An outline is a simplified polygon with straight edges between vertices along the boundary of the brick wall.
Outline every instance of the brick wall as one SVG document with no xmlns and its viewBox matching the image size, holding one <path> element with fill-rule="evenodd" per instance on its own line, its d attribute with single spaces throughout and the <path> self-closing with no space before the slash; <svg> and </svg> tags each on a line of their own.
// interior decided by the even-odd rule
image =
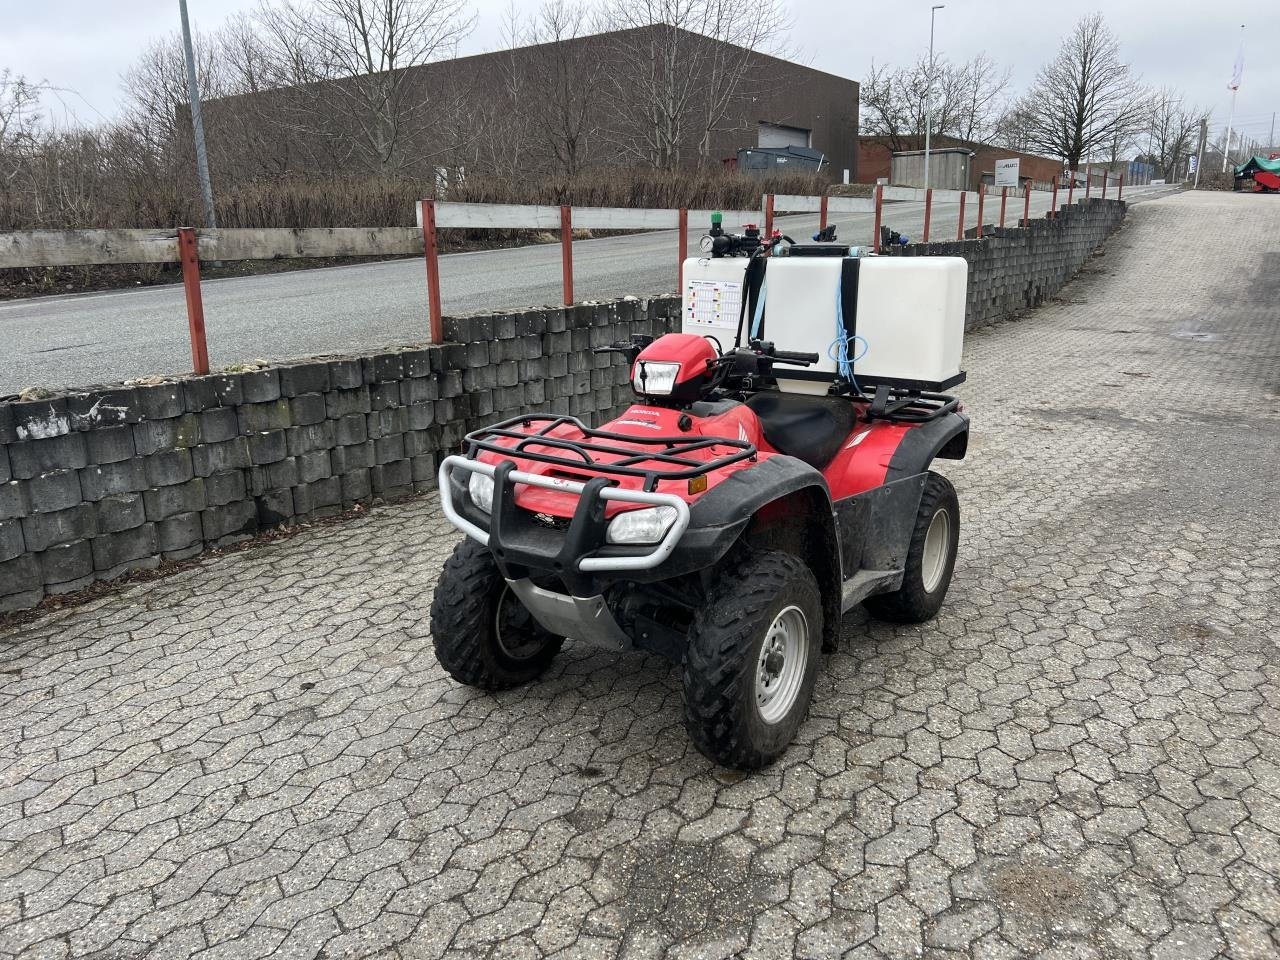
<svg viewBox="0 0 1280 960">
<path fill-rule="evenodd" d="M 962 256 L 969 262 L 968 299 L 966 307 L 966 330 L 989 323 L 1042 304 L 1056 295 L 1124 220 L 1126 206 L 1122 201 L 1091 198 L 1061 208 L 1059 217 L 1052 219 L 1033 219 L 1028 227 L 1004 228 L 985 226 L 983 240 L 976 239 L 976 228 L 968 229 L 965 240 L 912 245 L 888 251 L 897 256 Z"/>
<path fill-rule="evenodd" d="M 625 364 L 590 350 L 636 333 L 660 335 L 678 322 L 679 302 L 670 296 L 445 320 L 447 344 L 397 350 L 355 358 L 316 359 L 243 372 L 89 390 L 36 401 L 0 403 L 0 612 L 33 606 L 47 595 L 70 592 L 129 571 L 189 557 L 295 520 L 331 515 L 374 498 L 391 499 L 433 489 L 438 461 L 472 429 L 522 412 L 549 410 L 600 422 L 631 401 Z M 1055 294 L 1124 218 L 1124 203 L 1089 199 L 1064 210 L 1060 218 L 1017 229 L 988 228 L 985 239 L 911 246 L 895 255 L 960 255 L 970 262 L 967 326 L 976 326 L 1037 305 Z"/>
<path fill-rule="evenodd" d="M 185 558 L 295 520 L 331 515 L 374 498 L 391 499 L 434 488 L 437 463 L 470 429 L 523 412 L 543 410 L 592 418 L 612 411 L 631 397 L 625 366 L 590 349 L 636 333 L 661 334 L 678 314 L 678 301 L 666 297 L 446 320 L 448 343 L 351 358 L 319 359 L 244 372 L 97 389 L 35 401 L 0 403 L 0 611 L 32 607 L 46 595 L 70 592 L 129 571 Z"/>
</svg>

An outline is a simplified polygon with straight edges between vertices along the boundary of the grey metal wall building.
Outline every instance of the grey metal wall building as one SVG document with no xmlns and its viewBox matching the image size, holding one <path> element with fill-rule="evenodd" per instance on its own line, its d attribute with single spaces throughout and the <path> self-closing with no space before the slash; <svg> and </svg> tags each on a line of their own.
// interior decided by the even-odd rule
<svg viewBox="0 0 1280 960">
<path fill-rule="evenodd" d="M 529 112 L 529 96 L 555 97 L 554 76 L 569 64 L 600 91 L 588 104 L 589 119 L 579 148 L 587 167 L 644 163 L 645 159 L 632 145 L 643 133 L 626 109 L 628 95 L 641 98 L 643 84 L 663 83 L 661 53 L 676 44 L 690 52 L 687 73 L 669 79 L 687 87 L 676 166 L 719 165 L 743 148 L 786 145 L 810 147 L 826 154 L 834 178 L 856 165 L 859 84 L 852 80 L 660 24 L 446 60 L 405 68 L 424 105 L 415 119 L 425 121 L 408 150 L 411 156 L 422 158 L 420 175 L 435 166 L 467 163 L 468 169 L 485 170 L 486 157 L 499 156 L 516 120 Z M 255 113 L 270 127 L 273 112 L 280 129 L 290 131 L 287 138 L 256 137 L 267 168 L 346 170 L 340 165 L 342 126 L 356 123 L 340 109 L 311 112 L 307 122 L 328 127 L 310 132 L 288 115 L 309 85 L 211 101 L 205 108 L 209 126 L 225 125 L 227 142 L 238 145 L 256 138 L 235 133 Z M 744 80 L 721 108 L 709 107 L 722 93 L 708 94 L 724 79 L 716 64 L 744 63 Z M 461 160 L 445 159 L 441 144 L 456 140 Z M 538 157 L 530 155 L 521 166 L 521 173 L 537 172 Z M 333 85 L 363 83 L 375 77 L 333 81 Z M 709 111 L 717 116 L 708 132 L 705 118 Z M 514 99 L 522 77 L 525 81 L 521 100 Z M 568 83 L 569 97 L 582 87 Z M 646 49 L 659 53 L 645 61 Z M 462 105 L 450 113 L 444 104 Z"/>
</svg>

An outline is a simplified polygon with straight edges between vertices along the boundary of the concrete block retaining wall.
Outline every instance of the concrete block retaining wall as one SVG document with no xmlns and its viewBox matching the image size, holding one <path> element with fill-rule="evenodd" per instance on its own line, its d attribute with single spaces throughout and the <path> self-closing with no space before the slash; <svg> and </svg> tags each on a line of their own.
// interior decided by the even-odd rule
<svg viewBox="0 0 1280 960">
<path fill-rule="evenodd" d="M 375 498 L 393 499 L 433 488 L 440 452 L 456 449 L 467 430 L 535 409 L 596 419 L 628 401 L 630 393 L 625 365 L 590 350 L 634 334 L 659 334 L 672 327 L 679 301 L 660 298 L 446 320 L 448 343 L 350 358 L 318 359 L 243 372 L 95 389 L 40 400 L 0 403 L 0 612 L 34 606 L 46 595 L 70 592 L 129 571 L 187 558 L 278 525 L 333 514 Z"/>
<path fill-rule="evenodd" d="M 631 402 L 628 371 L 614 355 L 594 355 L 592 349 L 635 334 L 661 335 L 678 324 L 679 300 L 670 296 L 445 320 L 444 345 L 408 348 L 352 358 L 316 359 L 239 372 L 97 388 L 27 402 L 0 402 L 0 612 L 33 606 L 47 595 L 65 593 L 167 560 L 181 560 L 282 524 L 334 514 L 376 498 L 391 499 L 434 488 L 437 463 L 469 430 L 522 412 L 551 411 L 600 422 Z M 911 246 L 895 255 L 961 255 L 971 263 L 967 326 L 975 326 L 1036 305 L 1053 296 L 1124 218 L 1122 202 L 1093 200 L 1066 210 L 1060 218 L 967 241 Z"/>
</svg>

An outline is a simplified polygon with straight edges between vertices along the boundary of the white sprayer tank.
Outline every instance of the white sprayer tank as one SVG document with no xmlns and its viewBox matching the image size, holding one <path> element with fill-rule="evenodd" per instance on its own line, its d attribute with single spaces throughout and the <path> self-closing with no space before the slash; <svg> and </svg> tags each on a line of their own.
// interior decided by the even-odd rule
<svg viewBox="0 0 1280 960">
<path fill-rule="evenodd" d="M 863 257 L 847 268 L 848 259 L 836 256 L 784 256 L 768 258 L 763 291 L 762 338 L 773 342 L 778 349 L 818 353 L 820 361 L 808 370 L 827 374 L 828 382 L 837 376 L 841 332 L 857 334 L 847 347 L 855 377 L 875 383 L 938 389 L 955 381 L 960 373 L 967 283 L 967 261 L 954 257 Z M 733 346 L 747 258 L 691 258 L 684 262 L 682 332 L 715 336 L 726 349 Z M 786 368 L 780 365 L 774 368 L 781 388 L 792 392 L 825 393 L 827 383 L 785 379 Z M 749 309 L 744 322 L 743 345 L 752 335 L 754 317 Z M 843 291 L 856 290 L 856 310 L 845 304 Z M 850 283 L 848 272 L 856 271 L 856 282 Z"/>
</svg>

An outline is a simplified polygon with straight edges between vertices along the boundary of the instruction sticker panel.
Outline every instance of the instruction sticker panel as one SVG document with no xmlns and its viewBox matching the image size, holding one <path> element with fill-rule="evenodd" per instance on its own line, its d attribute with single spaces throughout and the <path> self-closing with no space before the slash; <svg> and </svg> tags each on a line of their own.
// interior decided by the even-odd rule
<svg viewBox="0 0 1280 960">
<path fill-rule="evenodd" d="M 691 332 L 702 330 L 709 332 L 736 332 L 741 304 L 743 282 L 737 281 L 703 280 L 693 279 L 688 282 L 688 303 L 686 321 L 686 331 Z"/>
</svg>

